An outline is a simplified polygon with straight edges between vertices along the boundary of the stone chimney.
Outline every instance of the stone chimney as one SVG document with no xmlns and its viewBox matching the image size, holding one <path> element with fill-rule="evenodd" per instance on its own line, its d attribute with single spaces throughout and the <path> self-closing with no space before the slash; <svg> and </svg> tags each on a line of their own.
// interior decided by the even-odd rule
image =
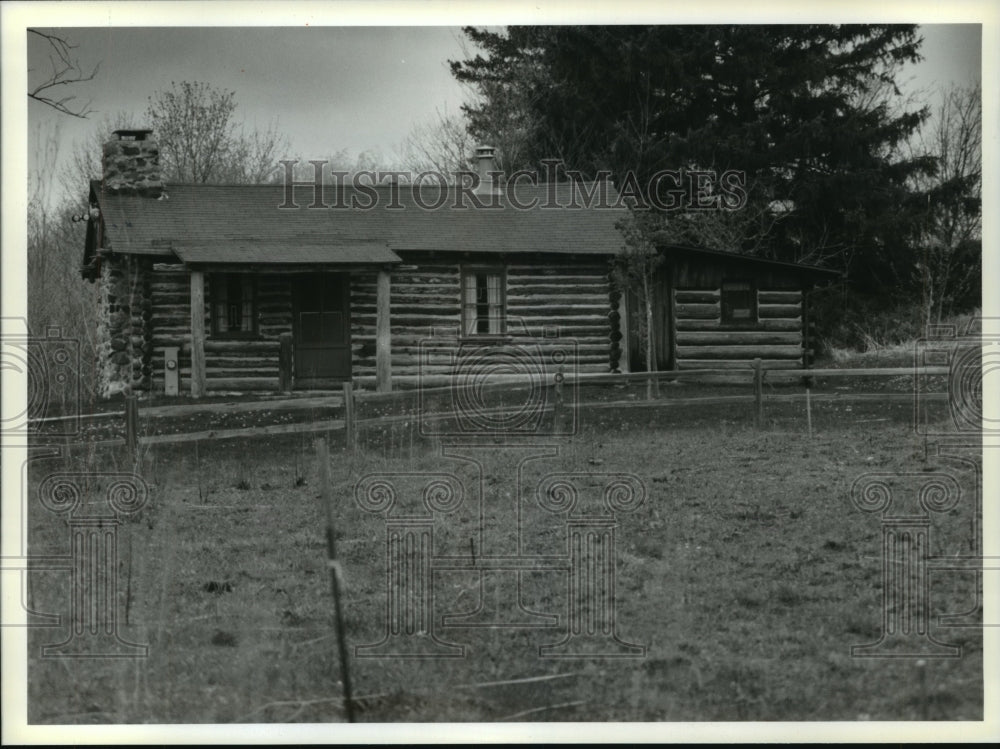
<svg viewBox="0 0 1000 749">
<path fill-rule="evenodd" d="M 161 179 L 159 164 L 159 150 L 157 144 L 147 138 L 153 131 L 148 129 L 123 129 L 114 131 L 115 138 L 104 145 L 103 152 L 103 190 L 109 193 L 133 194 L 156 198 L 162 194 L 164 185 Z"/>
<path fill-rule="evenodd" d="M 494 147 L 484 145 L 476 147 L 475 156 L 477 173 L 479 178 L 479 184 L 475 192 L 478 194 L 492 194 L 494 190 L 493 177 L 489 174 L 496 169 L 494 162 Z"/>
</svg>

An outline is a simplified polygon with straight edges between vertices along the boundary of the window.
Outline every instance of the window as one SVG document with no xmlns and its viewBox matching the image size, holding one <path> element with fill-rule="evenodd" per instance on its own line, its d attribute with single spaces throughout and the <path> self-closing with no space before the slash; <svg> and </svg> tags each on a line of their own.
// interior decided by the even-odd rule
<svg viewBox="0 0 1000 749">
<path fill-rule="evenodd" d="M 250 337 L 255 335 L 257 331 L 255 288 L 255 278 L 250 274 L 217 274 L 211 277 L 210 288 L 212 295 L 212 333 L 220 337 Z"/>
<path fill-rule="evenodd" d="M 493 269 L 464 269 L 462 276 L 462 330 L 464 336 L 500 336 L 506 332 L 505 307 L 505 277 L 503 269 Z"/>
<path fill-rule="evenodd" d="M 757 320 L 756 292 L 752 283 L 748 281 L 723 281 L 721 291 L 721 315 L 723 323 L 736 324 L 755 324 Z"/>
</svg>

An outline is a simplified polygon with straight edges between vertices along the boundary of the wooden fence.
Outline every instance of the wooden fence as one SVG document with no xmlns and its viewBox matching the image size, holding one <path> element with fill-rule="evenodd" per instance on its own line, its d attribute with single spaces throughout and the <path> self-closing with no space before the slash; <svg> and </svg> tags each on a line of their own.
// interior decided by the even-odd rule
<svg viewBox="0 0 1000 749">
<path fill-rule="evenodd" d="M 700 369 L 631 373 L 584 374 L 560 373 L 544 386 L 554 388 L 551 403 L 561 401 L 565 386 L 616 385 L 686 381 L 703 381 L 709 378 L 724 378 L 728 384 L 745 384 L 751 388 L 754 400 L 754 422 L 758 428 L 763 424 L 765 396 L 764 384 L 801 380 L 806 386 L 807 407 L 809 399 L 811 382 L 817 378 L 912 377 L 948 376 L 951 371 L 947 366 L 899 367 L 849 369 L 824 368 L 820 369 L 766 368 L 760 359 L 756 359 L 745 369 Z M 388 393 L 356 392 L 351 383 L 344 383 L 342 392 L 343 402 L 343 419 L 329 419 L 321 422 L 295 423 L 199 433 L 140 437 L 139 406 L 135 396 L 126 397 L 123 411 L 109 412 L 74 418 L 124 418 L 125 443 L 130 454 L 135 455 L 140 444 L 188 441 L 213 437 L 221 438 L 338 430 L 345 429 L 345 445 L 352 451 L 357 444 L 359 423 L 393 422 L 397 417 L 358 418 L 358 404 L 389 403 L 405 395 L 407 390 Z M 511 378 L 503 380 L 476 386 L 479 395 L 532 383 L 523 379 Z M 422 395 L 447 394 L 454 391 L 453 385 L 421 389 Z M 698 402 L 724 402 L 735 398 L 730 396 L 699 396 Z M 40 421 L 58 421 L 61 416 Z M 164 412 L 165 407 L 157 407 L 156 412 Z M 244 404 L 248 410 L 252 404 Z"/>
</svg>

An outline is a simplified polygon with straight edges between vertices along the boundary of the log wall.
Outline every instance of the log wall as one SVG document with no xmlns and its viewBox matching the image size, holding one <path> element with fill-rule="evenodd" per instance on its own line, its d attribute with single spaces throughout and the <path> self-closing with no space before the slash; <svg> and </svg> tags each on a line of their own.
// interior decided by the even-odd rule
<svg viewBox="0 0 1000 749">
<path fill-rule="evenodd" d="M 259 340 L 219 339 L 212 337 L 210 313 L 212 275 L 205 274 L 205 328 L 207 335 L 205 344 L 206 388 L 208 392 L 231 390 L 277 391 L 279 384 L 279 334 L 291 330 L 292 318 L 290 283 L 289 276 L 260 274 L 257 279 Z M 152 386 L 154 391 L 164 392 L 164 348 L 171 346 L 180 347 L 179 357 L 180 373 L 179 387 L 182 394 L 190 393 L 191 350 L 189 274 L 181 266 L 158 264 L 153 266 L 151 277 L 153 354 L 152 359 Z"/>
<path fill-rule="evenodd" d="M 479 357 L 485 366 L 506 361 L 517 371 L 526 365 L 525 354 L 539 357 L 536 363 L 547 371 L 609 372 L 611 365 L 612 314 L 608 265 L 597 263 L 584 264 L 560 259 L 530 264 L 510 264 L 506 266 L 507 342 L 483 344 L 458 336 L 462 320 L 461 295 L 461 263 L 425 259 L 392 272 L 390 306 L 392 340 L 392 369 L 394 386 L 411 387 L 419 382 L 439 384 L 446 383 L 461 355 L 462 367 L 472 366 L 469 356 Z M 376 272 L 353 273 L 351 287 L 353 366 L 353 380 L 365 386 L 375 381 Z M 471 263 L 477 267 L 488 261 L 488 257 Z"/>
<path fill-rule="evenodd" d="M 454 371 L 455 354 L 473 352 L 502 359 L 505 353 L 516 358 L 529 351 L 547 371 L 609 372 L 612 366 L 613 311 L 608 265 L 557 259 L 541 263 L 508 265 L 506 294 L 508 335 L 506 346 L 491 342 L 486 349 L 457 336 L 461 325 L 461 264 L 438 259 L 423 260 L 392 270 L 390 302 L 391 326 L 391 360 L 394 386 L 413 386 L 422 380 L 439 383 Z M 279 390 L 279 335 L 292 330 L 292 275 L 275 273 L 257 275 L 259 339 L 216 339 L 210 333 L 211 274 L 205 275 L 206 391 Z M 180 393 L 190 394 L 191 351 L 189 274 L 181 265 L 154 264 L 150 274 L 152 350 L 151 365 L 153 391 L 164 391 L 164 349 L 170 345 L 180 347 Z M 359 385 L 374 386 L 376 351 L 376 269 L 351 272 L 352 379 Z M 422 344 L 426 355 L 421 359 Z"/>
<path fill-rule="evenodd" d="M 801 291 L 762 289 L 757 291 L 758 323 L 746 326 L 723 325 L 721 318 L 721 289 L 677 289 L 673 291 L 674 357 L 678 369 L 728 368 L 748 368 L 754 358 L 761 358 L 765 366 L 771 368 L 800 368 L 803 364 L 803 308 Z"/>
</svg>

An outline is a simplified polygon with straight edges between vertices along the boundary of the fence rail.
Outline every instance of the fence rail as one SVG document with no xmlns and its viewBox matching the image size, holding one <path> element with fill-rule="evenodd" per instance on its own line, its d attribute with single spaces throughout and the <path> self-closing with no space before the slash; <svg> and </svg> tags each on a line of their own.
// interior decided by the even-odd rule
<svg viewBox="0 0 1000 749">
<path fill-rule="evenodd" d="M 741 381 L 752 387 L 755 426 L 760 427 L 763 422 L 765 394 L 763 385 L 783 381 L 802 380 L 808 382 L 817 378 L 916 377 L 948 376 L 952 370 L 945 366 L 865 368 L 842 369 L 836 368 L 808 369 L 768 368 L 760 360 L 755 360 L 744 369 L 726 369 L 712 368 L 630 373 L 583 374 L 577 373 L 554 373 L 540 384 L 536 378 L 511 376 L 491 378 L 489 382 L 476 384 L 478 396 L 522 385 L 552 387 L 560 394 L 565 386 L 616 385 L 699 379 L 709 377 L 722 377 L 730 382 Z M 357 392 L 346 382 L 341 391 L 328 397 L 311 396 L 307 399 L 318 404 L 337 401 L 344 405 L 343 418 L 302 424 L 286 424 L 225 430 L 219 429 L 185 435 L 139 436 L 139 406 L 134 397 L 127 398 L 123 410 L 84 415 L 31 419 L 31 423 L 49 423 L 69 419 L 124 418 L 125 443 L 133 455 L 140 444 L 245 436 L 344 429 L 347 449 L 354 449 L 357 443 L 359 422 L 392 421 L 394 417 L 359 418 L 357 406 L 361 403 L 370 404 L 393 401 L 409 391 L 400 390 L 387 393 Z M 190 413 L 198 404 L 143 408 L 146 416 L 159 417 Z M 202 405 L 207 410 L 242 411 L 255 409 L 253 402 Z M 455 385 L 419 389 L 420 397 L 453 393 Z M 276 401 L 267 399 L 258 402 L 261 407 L 286 406 L 296 398 Z M 714 399 L 721 402 L 733 397 L 720 396 Z M 697 399 L 708 402 L 713 397 Z"/>
<path fill-rule="evenodd" d="M 755 370 L 751 362 L 745 369 L 728 369 L 714 368 L 628 373 L 562 373 L 561 380 L 564 384 L 584 385 L 643 383 L 650 381 L 672 381 L 705 377 L 723 377 L 734 380 L 745 376 L 749 384 L 753 382 Z M 764 382 L 772 382 L 777 379 L 790 380 L 823 377 L 911 376 L 947 376 L 951 371 L 945 366 L 839 369 L 811 369 L 769 368 L 762 365 L 761 370 Z M 523 384 L 534 385 L 538 380 L 529 376 L 505 375 L 490 378 L 489 382 L 477 385 L 477 392 L 485 393 Z M 367 402 L 390 401 L 399 397 L 401 390 L 385 393 L 362 391 L 355 393 L 355 399 Z M 427 395 L 448 393 L 454 391 L 455 385 L 445 385 L 418 389 Z M 542 383 L 548 385 L 554 384 L 554 374 L 551 382 Z"/>
</svg>

